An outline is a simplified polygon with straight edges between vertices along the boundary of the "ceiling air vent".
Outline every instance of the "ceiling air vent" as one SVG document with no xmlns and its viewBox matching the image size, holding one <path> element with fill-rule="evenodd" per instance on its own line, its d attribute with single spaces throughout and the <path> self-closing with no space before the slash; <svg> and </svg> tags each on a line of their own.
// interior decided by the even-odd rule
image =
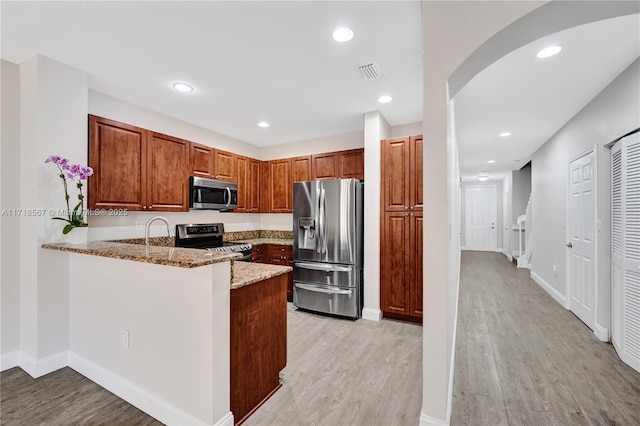
<svg viewBox="0 0 640 426">
<path fill-rule="evenodd" d="M 365 81 L 369 81 L 377 79 L 381 77 L 380 68 L 376 62 L 371 61 L 357 66 L 355 67 Z"/>
</svg>

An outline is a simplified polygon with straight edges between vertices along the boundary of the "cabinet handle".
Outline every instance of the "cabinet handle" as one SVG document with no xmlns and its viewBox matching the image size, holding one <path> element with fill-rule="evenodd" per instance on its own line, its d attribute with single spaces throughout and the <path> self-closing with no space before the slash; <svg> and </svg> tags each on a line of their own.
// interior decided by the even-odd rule
<svg viewBox="0 0 640 426">
<path fill-rule="evenodd" d="M 147 208 L 147 207 L 145 204 L 143 207 L 143 210 L 146 210 Z"/>
</svg>

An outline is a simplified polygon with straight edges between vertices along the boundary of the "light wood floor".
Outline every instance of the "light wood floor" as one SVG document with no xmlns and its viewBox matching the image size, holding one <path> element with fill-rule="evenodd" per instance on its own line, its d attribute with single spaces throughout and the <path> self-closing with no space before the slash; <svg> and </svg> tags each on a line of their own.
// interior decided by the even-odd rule
<svg viewBox="0 0 640 426">
<path fill-rule="evenodd" d="M 600 342 L 580 320 L 556 302 L 530 278 L 528 270 L 518 269 L 501 254 L 481 252 L 463 252 L 459 301 L 459 311 L 451 425 L 580 425 L 640 425 L 640 374 L 621 362 L 610 344 Z"/>
</svg>

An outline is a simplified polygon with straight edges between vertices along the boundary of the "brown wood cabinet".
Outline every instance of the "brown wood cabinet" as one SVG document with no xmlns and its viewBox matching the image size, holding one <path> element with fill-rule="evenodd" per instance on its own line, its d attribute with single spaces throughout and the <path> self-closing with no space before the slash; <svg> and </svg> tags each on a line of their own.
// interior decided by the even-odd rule
<svg viewBox="0 0 640 426">
<path fill-rule="evenodd" d="M 286 284 L 289 273 L 264 280 L 254 284 L 231 290 L 230 299 L 230 371 L 230 403 L 236 425 L 242 423 L 261 405 L 281 387 L 279 373 L 287 364 L 287 319 Z"/>
<path fill-rule="evenodd" d="M 312 180 L 312 156 L 301 156 L 292 158 L 292 182 L 308 181 Z"/>
<path fill-rule="evenodd" d="M 238 188 L 238 206 L 235 212 L 243 212 L 256 213 L 261 211 L 260 206 L 260 176 L 261 172 L 260 161 L 247 157 L 237 155 L 235 171 Z"/>
<path fill-rule="evenodd" d="M 190 144 L 190 175 L 205 178 L 213 178 L 214 148 L 192 142 Z"/>
<path fill-rule="evenodd" d="M 260 244 L 262 245 L 254 245 L 252 249 L 252 261 L 258 263 L 274 264 L 293 267 L 294 260 L 293 257 L 293 247 L 286 245 Z M 291 274 L 287 283 L 287 300 L 292 302 L 293 294 L 293 275 Z"/>
<path fill-rule="evenodd" d="M 235 171 L 236 161 L 236 154 L 226 151 L 215 149 L 214 151 L 213 168 L 213 178 L 215 179 L 232 182 L 236 181 Z"/>
<path fill-rule="evenodd" d="M 293 211 L 292 180 L 292 158 L 280 159 L 264 162 L 263 173 L 263 179 L 266 186 L 262 188 L 265 200 L 263 204 L 263 212 L 272 213 L 290 213 Z"/>
<path fill-rule="evenodd" d="M 318 154 L 312 156 L 312 170 L 313 180 L 326 179 L 349 178 L 364 179 L 364 148 Z"/>
<path fill-rule="evenodd" d="M 89 166 L 94 169 L 94 175 L 89 178 L 88 205 L 90 209 L 115 209 L 165 211 L 188 211 L 189 142 L 183 140 L 104 118 L 89 115 Z"/>
<path fill-rule="evenodd" d="M 381 175 L 381 249 L 380 303 L 384 316 L 414 321 L 422 321 L 422 281 L 423 225 L 422 162 L 422 135 L 382 140 Z"/>
</svg>

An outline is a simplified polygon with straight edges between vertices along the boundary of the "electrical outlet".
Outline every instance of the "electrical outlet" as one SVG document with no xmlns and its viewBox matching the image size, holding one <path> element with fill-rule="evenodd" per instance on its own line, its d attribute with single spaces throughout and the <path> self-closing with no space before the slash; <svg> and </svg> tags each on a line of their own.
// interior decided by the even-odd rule
<svg viewBox="0 0 640 426">
<path fill-rule="evenodd" d="M 128 347 L 130 346 L 129 335 L 129 330 L 123 329 L 122 336 L 122 342 L 123 346 Z"/>
<path fill-rule="evenodd" d="M 553 265 L 553 271 L 556 276 L 558 274 L 558 270 L 556 265 Z"/>
<path fill-rule="evenodd" d="M 136 221 L 135 224 L 135 229 L 136 231 L 140 231 L 144 229 L 143 228 L 142 222 L 138 221 Z"/>
</svg>

